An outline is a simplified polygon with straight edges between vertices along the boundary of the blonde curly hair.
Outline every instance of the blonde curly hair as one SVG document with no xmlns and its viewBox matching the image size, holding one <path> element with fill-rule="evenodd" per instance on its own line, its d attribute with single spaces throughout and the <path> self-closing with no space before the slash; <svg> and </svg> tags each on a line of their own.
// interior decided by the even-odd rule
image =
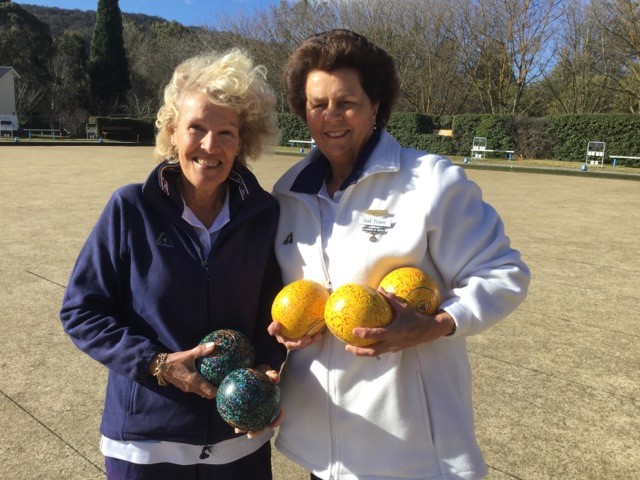
<svg viewBox="0 0 640 480">
<path fill-rule="evenodd" d="M 155 124 L 157 129 L 154 157 L 159 161 L 167 160 L 173 163 L 178 163 L 178 151 L 171 141 L 171 133 L 177 125 L 182 100 L 186 93 L 203 92 L 213 104 L 234 109 L 240 116 L 240 150 L 236 160 L 245 166 L 247 158 L 256 159 L 268 146 L 276 143 L 278 131 L 274 106 L 276 101 L 274 93 L 266 81 L 266 69 L 263 65 L 254 66 L 249 56 L 239 49 L 234 48 L 222 54 L 204 54 L 187 59 L 176 68 L 171 80 L 164 90 L 164 103 L 158 112 Z"/>
</svg>

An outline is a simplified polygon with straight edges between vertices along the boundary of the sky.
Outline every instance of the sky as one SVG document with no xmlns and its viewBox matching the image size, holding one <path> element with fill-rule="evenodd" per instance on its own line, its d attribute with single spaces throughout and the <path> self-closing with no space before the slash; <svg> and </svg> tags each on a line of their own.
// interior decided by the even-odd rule
<svg viewBox="0 0 640 480">
<path fill-rule="evenodd" d="M 119 5 L 122 12 L 127 13 L 141 13 L 164 18 L 168 20 L 174 20 L 186 26 L 216 26 L 218 17 L 224 15 L 232 17 L 241 14 L 251 15 L 258 10 L 262 11 L 275 4 L 279 4 L 281 0 L 119 0 Z M 26 4 L 67 9 L 96 10 L 99 0 L 12 0 L 17 4 Z"/>
</svg>

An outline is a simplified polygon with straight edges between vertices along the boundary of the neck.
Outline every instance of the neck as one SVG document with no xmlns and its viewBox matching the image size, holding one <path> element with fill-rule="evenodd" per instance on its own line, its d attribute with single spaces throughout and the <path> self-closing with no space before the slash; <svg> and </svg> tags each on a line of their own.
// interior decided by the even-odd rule
<svg viewBox="0 0 640 480">
<path fill-rule="evenodd" d="M 340 187 L 349 176 L 353 170 L 356 162 L 352 162 L 347 165 L 334 165 L 330 163 L 330 168 L 326 176 L 325 181 L 328 193 L 332 196 Z"/>
<path fill-rule="evenodd" d="M 219 184 L 215 190 L 201 192 L 186 181 L 185 177 L 180 177 L 178 184 L 178 188 L 185 203 L 206 228 L 209 228 L 213 223 L 222 209 L 225 200 L 227 187 L 226 183 Z"/>
</svg>

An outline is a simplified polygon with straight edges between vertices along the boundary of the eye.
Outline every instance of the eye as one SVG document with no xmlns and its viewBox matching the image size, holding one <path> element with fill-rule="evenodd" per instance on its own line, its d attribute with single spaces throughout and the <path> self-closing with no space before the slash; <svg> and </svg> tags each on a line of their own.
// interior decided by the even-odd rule
<svg viewBox="0 0 640 480">
<path fill-rule="evenodd" d="M 220 135 L 232 138 L 234 138 L 237 136 L 237 132 L 233 130 L 229 129 L 230 130 L 223 130 L 219 132 Z"/>
</svg>

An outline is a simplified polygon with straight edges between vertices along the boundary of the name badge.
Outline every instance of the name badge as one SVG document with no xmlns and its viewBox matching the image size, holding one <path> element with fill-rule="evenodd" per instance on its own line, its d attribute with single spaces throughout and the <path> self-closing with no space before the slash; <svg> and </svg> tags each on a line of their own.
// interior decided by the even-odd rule
<svg viewBox="0 0 640 480">
<path fill-rule="evenodd" d="M 378 242 L 378 236 L 386 233 L 388 229 L 394 227 L 390 216 L 388 210 L 366 210 L 359 219 L 358 222 L 364 232 L 370 235 L 369 240 L 372 242 Z"/>
<path fill-rule="evenodd" d="M 377 217 L 369 216 L 365 214 L 364 216 L 360 218 L 359 223 L 361 225 L 377 227 L 386 228 L 391 228 L 392 224 L 390 218 L 381 218 Z"/>
</svg>

